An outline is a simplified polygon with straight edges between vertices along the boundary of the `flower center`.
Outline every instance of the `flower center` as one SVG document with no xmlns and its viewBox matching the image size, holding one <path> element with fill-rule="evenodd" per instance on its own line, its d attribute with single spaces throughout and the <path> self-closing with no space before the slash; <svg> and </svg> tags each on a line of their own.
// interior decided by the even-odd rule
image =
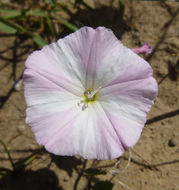
<svg viewBox="0 0 179 190">
<path fill-rule="evenodd" d="M 82 110 L 84 110 L 88 107 L 88 103 L 94 103 L 96 101 L 97 97 L 97 93 L 101 88 L 100 86 L 98 89 L 94 90 L 86 90 L 83 94 L 84 99 L 79 102 L 78 105 L 78 106 L 82 107 Z"/>
<path fill-rule="evenodd" d="M 96 100 L 96 92 L 92 90 L 88 90 L 84 92 L 84 101 L 88 103 L 88 102 L 92 102 Z"/>
</svg>

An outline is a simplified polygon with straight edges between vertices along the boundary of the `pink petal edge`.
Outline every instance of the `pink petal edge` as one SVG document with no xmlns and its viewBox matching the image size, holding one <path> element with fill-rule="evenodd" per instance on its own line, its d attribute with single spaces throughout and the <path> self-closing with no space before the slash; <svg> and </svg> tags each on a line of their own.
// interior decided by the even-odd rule
<svg viewBox="0 0 179 190">
<path fill-rule="evenodd" d="M 146 55 L 151 53 L 152 52 L 152 48 L 148 43 L 144 43 L 140 48 L 134 48 L 131 50 L 135 53 L 140 54 L 146 54 Z"/>
</svg>

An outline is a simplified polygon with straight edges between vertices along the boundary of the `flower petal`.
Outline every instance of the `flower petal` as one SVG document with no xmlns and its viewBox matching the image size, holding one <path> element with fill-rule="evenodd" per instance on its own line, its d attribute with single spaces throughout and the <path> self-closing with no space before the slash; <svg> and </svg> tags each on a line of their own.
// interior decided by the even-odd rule
<svg viewBox="0 0 179 190">
<path fill-rule="evenodd" d="M 151 53 L 152 52 L 152 48 L 148 43 L 144 43 L 141 47 L 137 48 L 130 49 L 135 53 L 140 54 L 146 54 L 146 55 Z"/>
<path fill-rule="evenodd" d="M 64 38 L 57 41 L 57 43 L 53 43 L 44 47 L 41 51 L 36 51 L 27 59 L 26 63 L 26 67 L 32 69 L 56 83 L 62 87 L 69 90 L 73 93 L 78 94 L 80 90 L 84 91 L 86 89 L 95 89 L 101 86 L 105 86 L 115 82 L 120 82 L 124 80 L 132 80 L 137 79 L 138 76 L 143 77 L 147 77 L 152 75 L 152 70 L 148 63 L 143 59 L 137 55 L 131 50 L 122 45 L 122 44 L 115 36 L 112 31 L 103 27 L 99 27 L 95 29 L 88 27 L 84 27 L 79 30 L 69 35 Z"/>
<path fill-rule="evenodd" d="M 125 47 L 115 36 L 112 31 L 103 27 L 99 27 L 94 30 L 87 28 L 86 29 L 91 31 L 90 39 L 90 43 L 88 43 L 88 52 L 85 48 L 86 56 L 85 68 L 86 76 L 86 89 L 97 89 L 100 85 L 101 87 L 116 83 L 126 81 L 134 80 L 142 78 L 146 78 L 152 75 L 152 70 L 150 66 L 146 61 L 136 54 L 131 50 Z M 79 52 L 81 50 L 82 54 L 84 54 L 83 48 L 79 48 Z M 86 39 L 88 39 L 89 33 L 87 33 Z"/>
<path fill-rule="evenodd" d="M 104 160 L 109 160 L 114 159 L 119 157 L 125 152 L 125 148 L 123 144 L 122 143 L 121 138 L 117 132 L 114 125 L 109 118 L 107 112 L 103 109 L 102 105 L 98 102 L 96 102 L 95 106 L 96 114 L 98 117 L 97 124 L 98 122 L 97 135 L 97 143 L 96 147 L 97 155 L 97 159 Z"/>
<path fill-rule="evenodd" d="M 56 132 L 54 136 L 49 141 L 45 146 L 45 147 L 48 151 L 58 155 L 65 155 L 67 156 L 78 155 L 88 159 L 93 158 L 95 158 L 96 152 L 95 131 L 97 126 L 96 125 L 96 117 L 92 107 L 90 107 L 84 111 L 81 110 L 79 114 L 65 126 L 64 127 L 63 129 L 58 132 Z"/>
<path fill-rule="evenodd" d="M 38 73 L 37 73 L 31 69 L 26 69 L 24 73 L 23 79 L 24 83 L 24 90 L 27 107 L 26 114 L 27 112 L 26 122 L 30 124 L 30 123 L 35 122 L 36 119 L 40 119 L 43 117 L 69 109 L 74 106 L 76 107 L 77 106 L 77 102 L 80 101 L 80 97 L 77 96 L 73 94 L 44 77 Z"/>
<path fill-rule="evenodd" d="M 115 78 L 119 73 L 122 67 L 122 64 L 116 64 L 116 63 L 119 59 L 122 52 L 119 51 L 123 48 L 123 46 L 119 40 L 115 37 L 112 31 L 106 28 L 102 27 L 99 27 L 94 30 L 93 40 L 91 44 L 88 60 L 88 63 L 86 69 L 86 88 L 89 89 L 95 89 L 101 86 L 105 85 Z"/>
<path fill-rule="evenodd" d="M 99 103 L 91 105 L 85 111 L 81 111 L 78 115 L 63 127 L 62 128 L 60 123 L 59 130 L 53 130 L 53 134 L 47 127 L 43 130 L 45 131 L 39 131 L 38 138 L 45 135 L 45 139 L 47 137 L 48 141 L 44 141 L 45 143 L 45 147 L 48 151 L 58 155 L 69 155 L 67 156 L 78 155 L 84 158 L 89 159 L 96 158 L 100 160 L 106 160 L 113 159 L 120 156 L 124 153 L 124 149 L 115 131 L 111 125 L 110 121 L 109 121 Z M 52 125 L 58 125 L 58 123 L 54 123 L 50 120 L 46 119 L 47 121 L 42 123 L 45 123 Z M 43 135 L 39 134 L 43 133 Z M 43 132 L 47 131 L 49 132 Z M 56 128 L 58 127 L 53 127 Z"/>
<path fill-rule="evenodd" d="M 146 121 L 146 115 L 150 109 L 152 105 L 157 94 L 157 89 L 158 89 L 156 81 L 153 77 L 149 77 L 149 78 L 121 83 L 106 87 L 102 89 L 99 94 L 99 100 L 104 110 L 107 114 L 109 119 L 113 125 L 120 137 L 122 145 L 127 148 L 135 145 L 140 136 L 143 127 Z"/>
<path fill-rule="evenodd" d="M 38 143 L 45 146 L 52 141 L 57 134 L 62 135 L 67 131 L 69 133 L 68 129 L 71 130 L 72 123 L 81 111 L 81 109 L 77 106 L 77 102 L 80 101 L 80 97 L 76 96 L 68 91 L 67 91 L 30 69 L 26 69 L 24 73 L 24 80 L 25 96 L 27 104 L 26 115 L 26 122 L 30 125 Z"/>
<path fill-rule="evenodd" d="M 74 59 L 72 59 L 66 54 L 70 53 L 70 49 L 66 49 L 62 47 L 57 43 L 52 43 L 52 44 L 44 46 L 42 50 L 33 52 L 28 58 L 26 62 L 26 69 L 30 69 L 37 73 L 38 74 L 59 86 L 65 90 L 67 90 L 72 93 L 76 95 L 81 96 L 81 93 L 85 90 L 81 80 L 82 79 L 80 75 L 81 70 L 78 66 L 78 60 Z"/>
</svg>

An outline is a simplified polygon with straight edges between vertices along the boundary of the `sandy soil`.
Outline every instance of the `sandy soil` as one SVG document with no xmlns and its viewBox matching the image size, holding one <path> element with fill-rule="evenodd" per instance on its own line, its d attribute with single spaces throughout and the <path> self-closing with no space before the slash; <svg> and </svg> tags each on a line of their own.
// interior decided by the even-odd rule
<svg viewBox="0 0 179 190">
<path fill-rule="evenodd" d="M 124 1 L 124 9 L 115 1 L 112 8 L 107 0 L 105 3 L 93 2 L 88 3 L 98 11 L 98 15 L 89 11 L 82 10 L 78 11 L 70 18 L 73 23 L 79 26 L 82 25 L 99 26 L 102 18 L 102 24 L 111 28 L 119 39 L 127 46 L 131 48 L 140 46 L 143 42 L 148 42 L 153 48 L 153 53 L 144 58 L 149 61 L 154 71 L 154 76 L 158 82 L 159 86 L 159 94 L 148 116 L 148 120 L 138 143 L 132 149 L 127 151 L 121 159 L 119 166 L 120 171 L 113 176 L 111 172 L 117 160 L 107 161 L 84 160 L 76 157 L 57 157 L 42 150 L 26 169 L 15 176 L 8 177 L 1 179 L 0 185 L 0 189 L 26 190 L 31 189 L 37 190 L 46 189 L 68 190 L 75 189 L 87 189 L 89 179 L 83 171 L 85 168 L 94 167 L 105 169 L 108 175 L 100 175 L 95 178 L 92 183 L 99 180 L 110 180 L 114 185 L 113 190 L 121 189 L 140 190 L 175 190 L 179 189 L 179 92 L 179 56 L 178 52 L 179 48 L 179 3 L 165 3 L 141 1 L 142 2 L 130 1 Z M 0 34 L 0 105 L 0 139 L 4 141 L 7 145 L 14 161 L 24 158 L 42 148 L 37 145 L 29 126 L 25 125 L 25 104 L 23 92 L 23 87 L 18 91 L 12 90 L 14 81 L 20 77 L 24 68 L 24 62 L 27 57 L 34 48 L 31 41 L 21 38 L 8 35 Z M 0 166 L 12 169 L 9 162 L 2 146 L 0 146 Z M 127 164 L 130 154 L 131 160 L 127 168 L 123 170 Z"/>
</svg>

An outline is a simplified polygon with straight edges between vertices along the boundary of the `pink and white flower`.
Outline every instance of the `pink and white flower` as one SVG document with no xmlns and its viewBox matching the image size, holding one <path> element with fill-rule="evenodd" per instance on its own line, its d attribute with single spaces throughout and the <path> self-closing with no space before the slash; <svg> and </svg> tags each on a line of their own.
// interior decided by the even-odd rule
<svg viewBox="0 0 179 190">
<path fill-rule="evenodd" d="M 57 155 L 79 155 L 87 159 L 94 158 L 104 160 L 109 159 L 113 159 L 122 155 L 126 149 L 135 145 L 139 138 L 143 127 L 146 121 L 146 116 L 152 105 L 157 94 L 157 84 L 155 80 L 152 76 L 153 72 L 151 67 L 146 61 L 122 44 L 114 35 L 112 31 L 103 27 L 99 27 L 95 29 L 88 27 L 84 27 L 79 30 L 54 43 L 44 46 L 42 50 L 33 52 L 28 58 L 26 62 L 26 68 L 23 77 L 27 107 L 26 114 L 27 114 L 26 121 L 31 127 L 39 144 L 44 146 L 48 151 Z"/>
</svg>

